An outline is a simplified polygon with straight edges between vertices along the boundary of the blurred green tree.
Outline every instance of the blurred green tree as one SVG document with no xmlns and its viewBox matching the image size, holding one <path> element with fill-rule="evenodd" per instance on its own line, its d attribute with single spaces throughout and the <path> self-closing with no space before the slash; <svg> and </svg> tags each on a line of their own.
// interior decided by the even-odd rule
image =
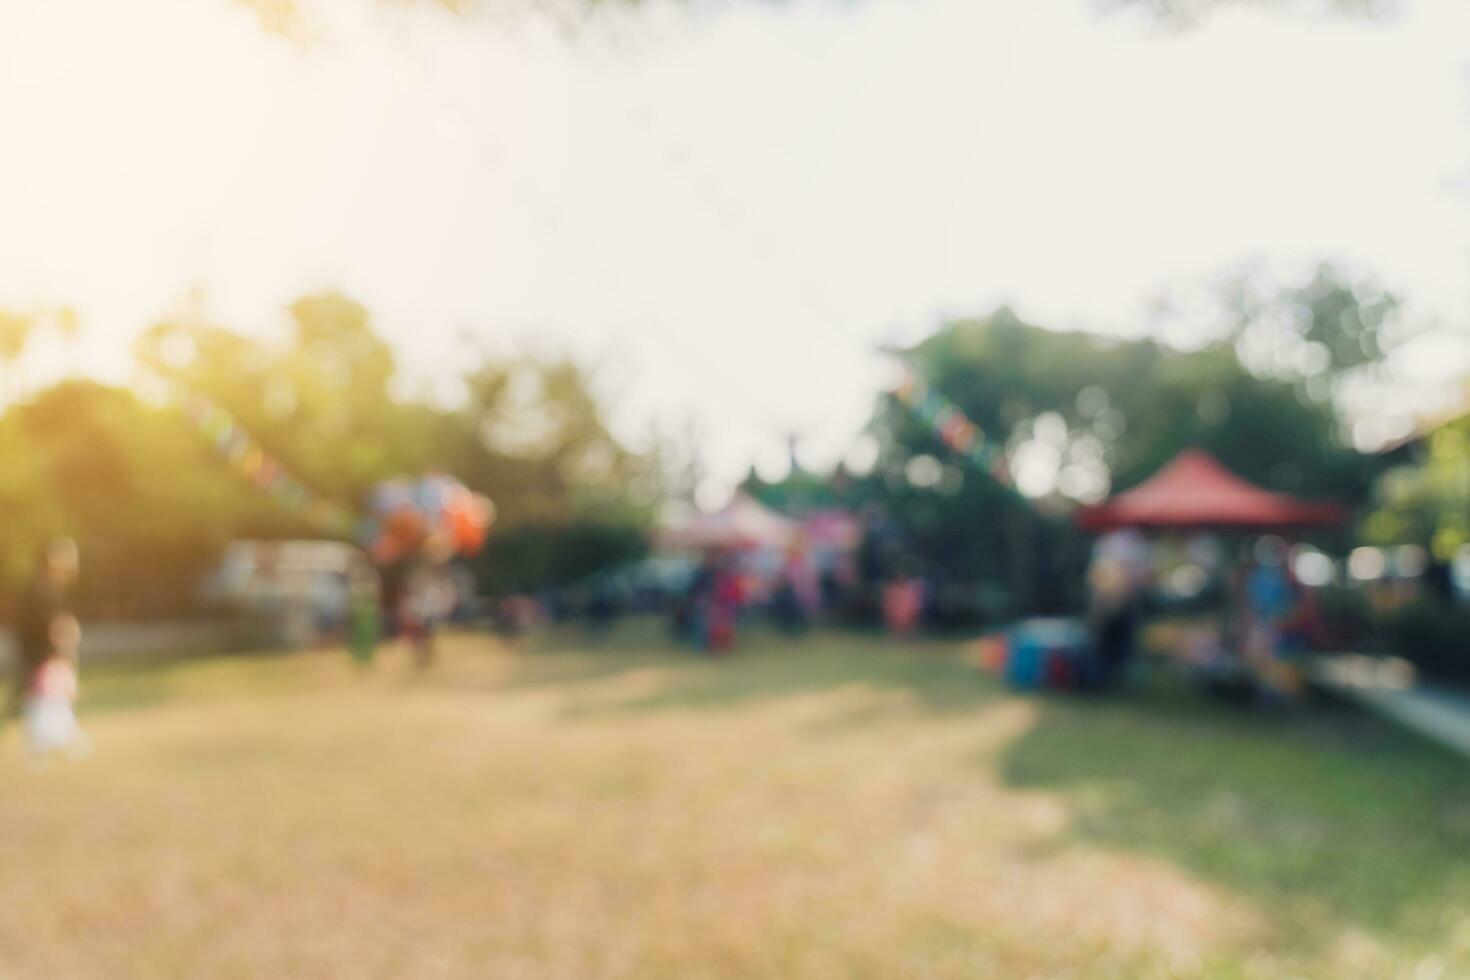
<svg viewBox="0 0 1470 980">
<path fill-rule="evenodd" d="M 369 313 L 349 297 L 328 293 L 305 297 L 290 306 L 290 330 L 279 339 L 236 333 L 196 312 L 162 321 L 139 339 L 136 352 L 152 381 L 137 392 L 80 380 L 67 380 L 9 408 L 0 418 L 0 447 L 8 462 L 0 479 L 0 511 L 14 531 L 0 545 L 0 590 L 11 596 L 24 582 L 45 539 L 60 532 L 78 537 L 89 565 L 80 600 L 90 616 L 142 616 L 175 613 L 191 604 L 199 578 L 233 537 L 313 537 L 321 532 L 248 481 L 179 409 L 184 393 L 200 394 L 226 409 L 264 448 L 317 493 L 351 510 L 359 507 L 373 483 L 392 476 L 445 470 L 496 501 L 502 529 L 522 546 L 546 549 L 543 575 L 581 574 L 591 564 L 633 555 L 663 489 L 655 457 L 630 452 L 610 431 L 590 372 L 570 358 L 479 358 L 464 380 L 464 397 L 450 405 L 394 395 L 399 376 L 391 347 L 373 330 Z M 486 583 L 520 581 L 487 558 L 476 566 Z M 25 339 L 31 320 L 17 317 L 12 337 Z"/>
<path fill-rule="evenodd" d="M 466 375 L 464 404 L 438 418 L 436 440 L 445 467 L 496 501 L 502 517 L 484 553 L 472 565 L 484 588 L 493 592 L 535 590 L 568 583 L 596 569 L 640 556 L 646 548 L 644 530 L 652 521 L 665 484 L 658 454 L 631 453 L 611 431 L 589 372 L 571 358 L 556 356 L 497 358 L 485 357 Z"/>
<path fill-rule="evenodd" d="M 1176 28 L 1194 27 L 1214 11 L 1231 6 L 1248 6 L 1273 9 L 1289 13 L 1327 13 L 1376 19 L 1390 14 L 1402 6 L 1403 0 L 1096 0 L 1098 7 L 1105 11 L 1138 10 L 1164 26 Z"/>
<path fill-rule="evenodd" d="M 1435 562 L 1450 562 L 1460 550 L 1470 544 L 1470 414 L 1448 421 L 1404 446 L 1402 451 L 1391 454 L 1392 465 L 1376 485 L 1375 508 L 1363 519 L 1362 532 L 1367 543 L 1379 545 L 1416 544 L 1427 548 Z"/>
<path fill-rule="evenodd" d="M 181 389 L 205 395 L 232 414 L 261 445 L 317 494 L 353 507 L 375 482 L 403 472 L 421 472 L 430 463 L 430 408 L 396 400 L 389 388 L 397 370 L 392 348 L 373 331 L 367 310 L 348 297 L 327 293 L 302 298 L 289 307 L 291 332 L 280 341 L 244 336 L 194 315 L 162 321 L 140 339 L 136 352 L 146 366 Z"/>
<path fill-rule="evenodd" d="M 31 315 L 12 311 L 0 310 L 0 362 L 3 362 L 4 378 L 4 394 L 8 400 L 13 400 L 19 395 L 16 364 L 24 353 L 32 337 L 35 318 Z"/>
<path fill-rule="evenodd" d="M 93 615 L 124 616 L 178 612 L 191 602 L 192 585 L 231 535 L 246 530 L 280 533 L 291 530 L 266 503 L 219 464 L 191 426 L 170 408 L 145 404 L 128 390 L 70 379 L 13 408 L 0 423 L 0 430 L 11 447 L 2 507 L 22 517 L 10 525 L 25 532 L 7 536 L 3 570 L 6 592 L 13 592 L 27 576 L 45 538 L 61 532 L 78 537 L 88 565 L 81 598 Z"/>
<path fill-rule="evenodd" d="M 1285 12 L 1331 13 L 1367 17 L 1381 17 L 1396 9 L 1404 0 L 1093 0 L 1097 9 L 1106 13 L 1135 9 L 1161 25 L 1181 29 L 1195 26 L 1214 10 L 1230 6 L 1265 6 Z M 634 7 L 645 4 L 648 0 L 414 0 L 421 6 L 464 17 L 473 16 L 521 17 L 529 13 L 540 14 L 568 27 L 597 9 L 617 6 Z M 286 37 L 303 33 L 303 24 L 316 0 L 235 0 L 253 11 L 266 30 Z M 362 0 L 366 3 L 382 0 Z"/>
<path fill-rule="evenodd" d="M 877 467 L 865 481 L 900 528 L 909 548 L 943 578 L 1010 588 L 1023 608 L 1059 607 L 1075 600 L 1087 544 L 1064 517 L 1071 505 L 1092 501 L 1144 479 L 1189 446 L 1205 449 L 1248 480 L 1282 491 L 1354 502 L 1364 499 L 1373 473 L 1366 460 L 1345 444 L 1333 403 L 1312 401 L 1292 381 L 1258 377 L 1244 367 L 1228 339 L 1196 351 L 1180 351 L 1152 340 L 1124 341 L 1041 329 L 1003 308 L 987 318 L 951 323 L 901 356 L 1008 453 L 1017 487 L 1031 498 L 1029 503 L 948 452 L 937 434 L 892 397 L 881 400 L 870 428 L 881 444 Z"/>
<path fill-rule="evenodd" d="M 1384 381 L 1392 351 L 1433 327 L 1410 320 L 1401 297 L 1365 277 L 1357 276 L 1331 263 L 1323 263 L 1303 279 L 1284 283 L 1257 271 L 1246 271 L 1227 278 L 1219 292 L 1225 318 L 1225 336 L 1234 344 L 1243 362 L 1256 375 L 1299 382 L 1313 400 L 1354 396 L 1351 386 Z"/>
</svg>

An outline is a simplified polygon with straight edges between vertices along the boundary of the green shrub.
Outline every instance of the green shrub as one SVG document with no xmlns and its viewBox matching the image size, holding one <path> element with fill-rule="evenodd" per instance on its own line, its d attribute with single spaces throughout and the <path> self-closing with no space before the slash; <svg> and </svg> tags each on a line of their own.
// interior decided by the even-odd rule
<svg viewBox="0 0 1470 980">
<path fill-rule="evenodd" d="M 1410 604 L 1388 615 L 1384 621 L 1385 632 L 1393 652 L 1411 662 L 1428 676 L 1448 680 L 1470 682 L 1470 610 L 1422 600 Z"/>
<path fill-rule="evenodd" d="M 646 535 L 642 529 L 631 525 L 581 521 L 563 525 L 529 524 L 496 530 L 488 539 L 485 549 L 471 564 L 481 590 L 493 596 L 559 587 L 582 581 L 595 574 L 643 558 L 647 553 Z"/>
<path fill-rule="evenodd" d="M 1384 644 L 1384 624 L 1375 618 L 1366 595 L 1362 590 L 1331 586 L 1318 592 L 1318 601 L 1324 636 L 1324 642 L 1328 647 L 1355 650 L 1376 649 Z"/>
</svg>

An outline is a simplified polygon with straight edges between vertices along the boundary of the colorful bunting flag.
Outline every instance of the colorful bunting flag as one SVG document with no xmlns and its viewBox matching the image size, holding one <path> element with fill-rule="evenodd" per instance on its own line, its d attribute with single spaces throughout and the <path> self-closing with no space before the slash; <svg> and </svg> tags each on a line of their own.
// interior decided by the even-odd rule
<svg viewBox="0 0 1470 980">
<path fill-rule="evenodd" d="M 892 393 L 896 400 L 907 407 L 932 429 L 950 451 L 969 460 L 972 464 L 1005 485 L 1011 484 L 1003 450 L 988 439 L 980 428 L 966 416 L 961 409 L 929 386 L 907 365 L 903 365 L 901 381 Z"/>
<path fill-rule="evenodd" d="M 352 527 L 353 516 L 346 508 L 313 494 L 302 482 L 296 479 L 223 409 L 197 393 L 185 392 L 180 399 L 184 414 L 224 459 L 231 463 L 241 476 L 266 492 L 284 508 L 329 533 L 344 534 Z"/>
</svg>

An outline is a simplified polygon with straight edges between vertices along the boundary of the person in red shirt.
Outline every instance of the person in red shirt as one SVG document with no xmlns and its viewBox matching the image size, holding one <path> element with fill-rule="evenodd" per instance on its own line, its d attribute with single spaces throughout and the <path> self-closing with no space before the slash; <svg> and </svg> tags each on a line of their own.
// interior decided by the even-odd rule
<svg viewBox="0 0 1470 980">
<path fill-rule="evenodd" d="M 745 595 L 740 574 L 732 558 L 728 556 L 716 563 L 709 612 L 709 647 L 714 652 L 726 652 L 733 647 L 736 636 L 736 620 Z"/>
<path fill-rule="evenodd" d="M 907 636 L 915 630 L 923 612 L 924 598 L 924 584 L 910 562 L 903 562 L 899 574 L 885 584 L 882 597 L 884 619 L 889 632 L 896 636 Z"/>
</svg>

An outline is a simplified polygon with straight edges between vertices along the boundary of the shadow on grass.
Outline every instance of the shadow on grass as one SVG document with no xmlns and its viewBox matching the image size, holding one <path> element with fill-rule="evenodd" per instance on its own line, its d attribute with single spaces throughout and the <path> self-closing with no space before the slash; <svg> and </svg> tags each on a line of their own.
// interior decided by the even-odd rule
<svg viewBox="0 0 1470 980">
<path fill-rule="evenodd" d="M 177 695 L 179 677 L 192 667 L 220 658 L 217 654 L 205 655 L 172 652 L 164 653 L 125 655 L 96 662 L 84 661 L 81 672 L 80 710 L 87 715 L 121 712 L 153 707 L 166 703 Z"/>
<path fill-rule="evenodd" d="M 1046 698 L 1035 726 L 1012 745 L 1002 760 L 1002 776 L 1011 786 L 1059 792 L 1075 805 L 1074 837 L 1086 843 L 1158 856 L 1256 900 L 1294 945 L 1324 943 L 1344 925 L 1377 931 L 1385 937 L 1431 941 L 1444 927 L 1441 912 L 1470 900 L 1470 763 L 1353 709 L 1329 703 L 1313 704 L 1288 717 L 1267 717 L 1251 707 L 1222 704 L 1166 681 L 1113 701 Z"/>
<path fill-rule="evenodd" d="M 1163 675 L 1134 692 L 1108 698 L 1041 696 L 1034 725 L 1006 748 L 1000 759 L 1000 778 L 1012 787 L 1057 793 L 1069 806 L 1073 842 L 1158 858 L 1249 899 L 1266 916 L 1283 951 L 1319 951 L 1349 927 L 1378 935 L 1389 948 L 1403 943 L 1429 949 L 1445 938 L 1444 910 L 1470 906 L 1470 763 L 1351 707 L 1319 702 L 1282 716 L 1212 700 Z M 895 645 L 879 637 L 821 632 L 797 641 L 753 630 L 729 659 L 712 659 L 663 643 L 651 653 L 647 635 L 603 638 L 599 647 L 532 655 L 514 683 L 574 686 L 653 667 L 650 678 L 625 696 L 570 698 L 565 716 L 576 719 L 670 710 L 720 710 L 856 685 L 909 695 L 910 706 L 896 710 L 938 714 L 978 709 L 1004 694 L 961 659 L 954 644 Z M 858 703 L 810 727 L 813 736 L 881 724 L 895 707 L 881 702 Z M 548 649 L 567 650 L 561 639 Z"/>
<path fill-rule="evenodd" d="M 302 678 L 290 668 L 304 662 L 302 658 L 333 655 L 316 651 L 299 654 L 259 651 L 244 653 L 219 653 L 175 652 L 121 656 L 82 664 L 79 709 L 84 715 L 99 715 L 157 707 L 182 699 L 247 695 L 258 696 L 275 692 L 292 693 L 300 689 Z"/>
<path fill-rule="evenodd" d="M 996 687 L 958 659 L 956 644 L 920 643 L 896 646 L 883 638 L 861 633 L 816 632 L 796 639 L 757 628 L 746 631 L 735 651 L 720 656 L 684 649 L 641 628 L 589 642 L 577 642 L 569 654 L 565 635 L 548 641 L 548 651 L 527 656 L 503 688 L 559 686 L 570 690 L 652 668 L 658 672 L 650 690 L 622 698 L 572 701 L 565 713 L 570 717 L 601 717 L 667 710 L 718 710 L 854 685 L 910 694 L 921 711 L 964 710 L 996 697 Z M 862 711 L 834 718 L 824 728 L 842 729 L 871 720 L 872 711 Z"/>
</svg>

